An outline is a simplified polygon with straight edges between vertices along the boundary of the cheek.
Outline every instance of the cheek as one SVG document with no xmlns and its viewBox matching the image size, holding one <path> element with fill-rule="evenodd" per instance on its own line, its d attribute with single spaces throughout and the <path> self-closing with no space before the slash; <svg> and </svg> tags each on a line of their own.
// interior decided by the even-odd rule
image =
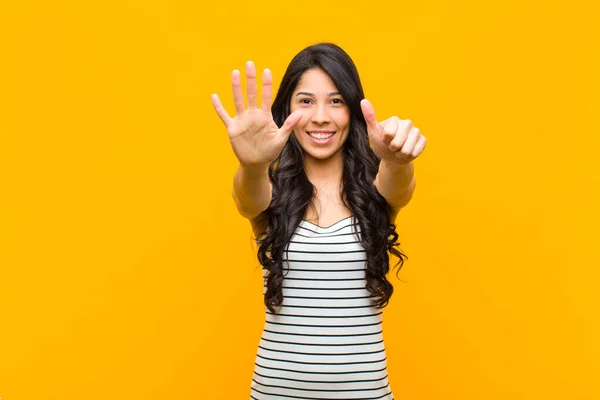
<svg viewBox="0 0 600 400">
<path fill-rule="evenodd" d="M 336 122 L 339 127 L 343 127 L 347 129 L 349 128 L 350 120 L 350 114 L 349 112 L 344 110 L 337 114 L 335 118 Z"/>
<path fill-rule="evenodd" d="M 308 122 L 308 118 L 304 114 L 302 118 L 293 129 L 297 138 L 302 141 L 303 134 L 305 131 L 306 123 Z"/>
<path fill-rule="evenodd" d="M 296 126 L 302 130 L 304 130 L 304 128 L 311 118 L 309 111 L 303 110 L 303 115 L 301 119 Z"/>
</svg>

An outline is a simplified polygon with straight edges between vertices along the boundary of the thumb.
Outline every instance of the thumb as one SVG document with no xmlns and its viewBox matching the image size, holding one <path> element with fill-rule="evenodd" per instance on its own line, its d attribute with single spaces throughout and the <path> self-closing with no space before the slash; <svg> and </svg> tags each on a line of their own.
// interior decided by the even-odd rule
<svg viewBox="0 0 600 400">
<path fill-rule="evenodd" d="M 367 124 L 368 129 L 370 130 L 372 134 L 380 131 L 379 125 L 377 121 L 374 109 L 371 103 L 367 99 L 363 99 L 360 104 L 365 119 Z"/>
<path fill-rule="evenodd" d="M 293 129 L 298 123 L 301 119 L 303 115 L 303 113 L 301 110 L 297 110 L 290 114 L 279 131 L 278 136 L 281 135 L 285 137 L 287 140 L 287 136 L 291 133 Z"/>
</svg>

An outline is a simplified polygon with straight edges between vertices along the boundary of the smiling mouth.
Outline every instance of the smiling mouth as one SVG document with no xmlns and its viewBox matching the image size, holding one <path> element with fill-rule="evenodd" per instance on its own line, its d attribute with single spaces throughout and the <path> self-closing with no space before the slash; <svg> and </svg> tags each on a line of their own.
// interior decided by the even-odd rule
<svg viewBox="0 0 600 400">
<path fill-rule="evenodd" d="M 334 132 L 328 131 L 330 132 L 311 132 L 307 131 L 307 132 L 312 138 L 319 139 L 327 139 L 334 135 L 335 134 L 335 130 Z"/>
</svg>

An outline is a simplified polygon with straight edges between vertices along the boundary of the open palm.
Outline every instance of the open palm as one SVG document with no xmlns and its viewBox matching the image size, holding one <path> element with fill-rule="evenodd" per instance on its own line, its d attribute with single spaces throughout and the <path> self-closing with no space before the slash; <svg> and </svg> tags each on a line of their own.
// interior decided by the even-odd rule
<svg viewBox="0 0 600 400">
<path fill-rule="evenodd" d="M 268 164 L 278 157 L 295 125 L 299 122 L 302 116 L 302 111 L 296 111 L 289 116 L 281 128 L 275 123 L 271 112 L 272 92 L 272 78 L 271 73 L 267 68 L 263 72 L 263 82 L 261 107 L 257 108 L 257 99 L 258 95 L 255 65 L 251 62 L 247 62 L 246 68 L 248 108 L 246 109 L 241 86 L 241 79 L 239 71 L 235 70 L 232 73 L 232 84 L 233 96 L 236 112 L 235 118 L 231 118 L 222 105 L 217 95 L 212 94 L 212 103 L 218 115 L 226 127 L 233 150 L 241 165 L 246 166 L 255 166 Z"/>
</svg>

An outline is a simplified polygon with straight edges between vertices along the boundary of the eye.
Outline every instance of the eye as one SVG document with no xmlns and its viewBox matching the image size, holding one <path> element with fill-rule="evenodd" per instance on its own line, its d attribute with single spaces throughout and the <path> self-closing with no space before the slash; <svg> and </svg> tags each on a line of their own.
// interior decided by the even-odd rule
<svg viewBox="0 0 600 400">
<path fill-rule="evenodd" d="M 306 98 L 303 98 L 299 100 L 299 103 L 302 104 L 310 104 L 310 99 Z"/>
<path fill-rule="evenodd" d="M 335 104 L 343 104 L 343 100 L 340 98 L 333 98 L 332 101 Z"/>
</svg>

